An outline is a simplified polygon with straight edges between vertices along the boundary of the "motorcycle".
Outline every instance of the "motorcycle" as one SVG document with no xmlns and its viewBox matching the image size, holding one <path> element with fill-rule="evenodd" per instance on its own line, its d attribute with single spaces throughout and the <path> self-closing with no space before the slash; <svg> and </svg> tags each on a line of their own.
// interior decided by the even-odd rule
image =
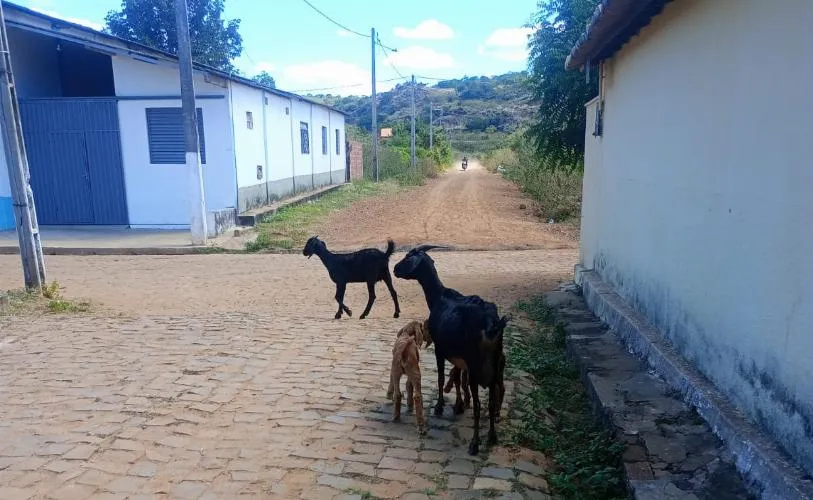
<svg viewBox="0 0 813 500">
<path fill-rule="evenodd" d="M 462 169 L 465 171 L 467 168 L 467 159 L 464 159 L 462 162 Z"/>
</svg>

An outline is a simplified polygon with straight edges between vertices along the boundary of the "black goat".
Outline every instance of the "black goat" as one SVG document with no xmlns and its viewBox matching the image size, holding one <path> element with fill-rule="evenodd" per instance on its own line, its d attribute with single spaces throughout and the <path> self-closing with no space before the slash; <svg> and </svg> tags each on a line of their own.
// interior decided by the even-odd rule
<svg viewBox="0 0 813 500">
<path fill-rule="evenodd" d="M 489 388 L 489 423 L 488 444 L 495 444 L 497 439 L 495 424 L 504 393 L 503 380 L 504 372 L 503 331 L 511 317 L 499 317 L 496 306 L 476 296 L 464 296 L 455 290 L 444 287 L 436 272 L 433 260 L 425 252 L 436 247 L 424 245 L 410 251 L 394 268 L 395 277 L 404 279 L 417 280 L 423 289 L 430 311 L 427 323 L 429 334 L 434 344 L 438 374 L 438 400 L 434 410 L 437 416 L 442 415 L 444 405 L 443 390 L 445 371 L 445 360 L 450 360 L 454 365 L 467 369 L 469 387 L 474 405 L 474 434 L 469 446 L 469 454 L 476 455 L 479 450 L 479 425 L 481 408 L 478 391 L 478 387 Z M 456 412 L 460 402 L 458 397 Z"/>
<path fill-rule="evenodd" d="M 375 284 L 379 281 L 384 281 L 392 297 L 395 307 L 394 318 L 399 318 L 400 312 L 397 294 L 393 286 L 392 279 L 389 269 L 389 259 L 395 250 L 395 243 L 388 239 L 386 253 L 374 248 L 369 248 L 346 254 L 331 253 L 323 242 L 317 236 L 313 236 L 307 242 L 303 250 L 303 255 L 309 258 L 313 255 L 318 256 L 327 269 L 331 279 L 336 285 L 336 293 L 335 298 L 339 305 L 335 319 L 341 318 L 343 310 L 348 316 L 352 316 L 352 312 L 343 302 L 347 283 L 356 283 L 367 282 L 369 301 L 359 319 L 363 319 L 367 317 L 375 299 Z"/>
</svg>

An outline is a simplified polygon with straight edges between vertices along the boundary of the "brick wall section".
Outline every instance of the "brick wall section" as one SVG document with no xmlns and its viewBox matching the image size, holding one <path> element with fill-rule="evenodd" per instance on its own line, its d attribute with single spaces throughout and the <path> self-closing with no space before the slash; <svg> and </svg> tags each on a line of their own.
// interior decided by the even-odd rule
<svg viewBox="0 0 813 500">
<path fill-rule="evenodd" d="M 361 179 L 363 176 L 363 143 L 356 141 L 350 141 L 350 152 L 349 156 L 350 160 L 350 172 L 351 180 Z"/>
</svg>

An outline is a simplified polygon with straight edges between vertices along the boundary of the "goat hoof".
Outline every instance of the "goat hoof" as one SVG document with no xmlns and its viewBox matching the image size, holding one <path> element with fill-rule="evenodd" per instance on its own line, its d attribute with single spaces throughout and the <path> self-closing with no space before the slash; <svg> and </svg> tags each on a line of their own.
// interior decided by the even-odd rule
<svg viewBox="0 0 813 500">
<path fill-rule="evenodd" d="M 421 426 L 418 431 L 421 436 L 422 434 L 422 436 L 427 434 L 427 430 L 425 426 Z"/>
<path fill-rule="evenodd" d="M 336 314 L 334 317 L 335 320 L 337 320 L 341 319 L 341 314 Z"/>
<path fill-rule="evenodd" d="M 469 455 L 475 456 L 478 455 L 479 451 L 479 445 L 476 441 L 472 441 L 468 447 L 468 451 Z"/>
<path fill-rule="evenodd" d="M 454 414 L 456 415 L 460 415 L 464 413 L 464 405 L 462 404 L 456 404 L 454 407 Z"/>
<path fill-rule="evenodd" d="M 493 434 L 489 433 L 487 440 L 487 445 L 492 446 L 496 445 L 498 441 L 496 433 Z"/>
<path fill-rule="evenodd" d="M 400 415 L 396 415 L 392 417 L 392 422 L 400 422 Z"/>
<path fill-rule="evenodd" d="M 434 413 L 436 417 L 439 417 L 443 415 L 443 405 L 436 405 L 434 409 Z"/>
<path fill-rule="evenodd" d="M 400 314 L 399 312 L 395 312 L 393 316 L 395 318 L 399 318 Z"/>
<path fill-rule="evenodd" d="M 391 400 L 393 399 L 393 393 L 391 392 L 387 392 L 386 395 L 386 399 Z"/>
</svg>

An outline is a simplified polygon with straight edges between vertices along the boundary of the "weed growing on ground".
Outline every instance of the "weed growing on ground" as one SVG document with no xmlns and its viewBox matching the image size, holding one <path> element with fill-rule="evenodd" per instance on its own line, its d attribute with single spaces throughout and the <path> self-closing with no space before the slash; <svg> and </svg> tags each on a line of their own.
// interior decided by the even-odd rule
<svg viewBox="0 0 813 500">
<path fill-rule="evenodd" d="M 344 491 L 348 494 L 360 496 L 364 500 L 373 500 L 377 498 L 370 492 L 366 490 L 362 490 L 358 488 L 350 488 Z"/>
<path fill-rule="evenodd" d="M 39 314 L 48 312 L 55 313 L 81 313 L 90 311 L 90 304 L 86 302 L 76 302 L 63 298 L 61 294 L 61 287 L 57 281 L 52 281 L 51 283 L 43 286 L 41 294 L 35 291 L 19 290 L 12 290 L 7 292 L 4 306 L 0 310 L 0 315 L 6 315 L 11 316 L 16 315 Z"/>
<path fill-rule="evenodd" d="M 245 248 L 249 252 L 258 252 L 263 250 L 276 249 L 289 250 L 303 246 L 308 237 L 312 236 L 309 232 L 314 225 L 320 222 L 332 212 L 349 206 L 354 202 L 370 196 L 393 194 L 401 189 L 395 182 L 387 181 L 376 183 L 368 181 L 357 181 L 324 195 L 316 200 L 283 208 L 260 223 L 257 227 L 257 239 L 247 243 Z"/>
<path fill-rule="evenodd" d="M 517 397 L 511 411 L 519 416 L 519 423 L 510 431 L 510 439 L 515 443 L 540 451 L 553 458 L 555 466 L 546 479 L 555 494 L 574 499 L 607 499 L 626 498 L 621 463 L 622 444 L 614 442 L 606 431 L 600 427 L 592 411 L 577 368 L 567 357 L 564 324 L 556 323 L 554 311 L 541 297 L 517 304 L 516 309 L 533 321 L 533 328 L 507 338 L 507 356 L 509 366 L 532 375 L 534 384 L 530 393 Z"/>
</svg>

